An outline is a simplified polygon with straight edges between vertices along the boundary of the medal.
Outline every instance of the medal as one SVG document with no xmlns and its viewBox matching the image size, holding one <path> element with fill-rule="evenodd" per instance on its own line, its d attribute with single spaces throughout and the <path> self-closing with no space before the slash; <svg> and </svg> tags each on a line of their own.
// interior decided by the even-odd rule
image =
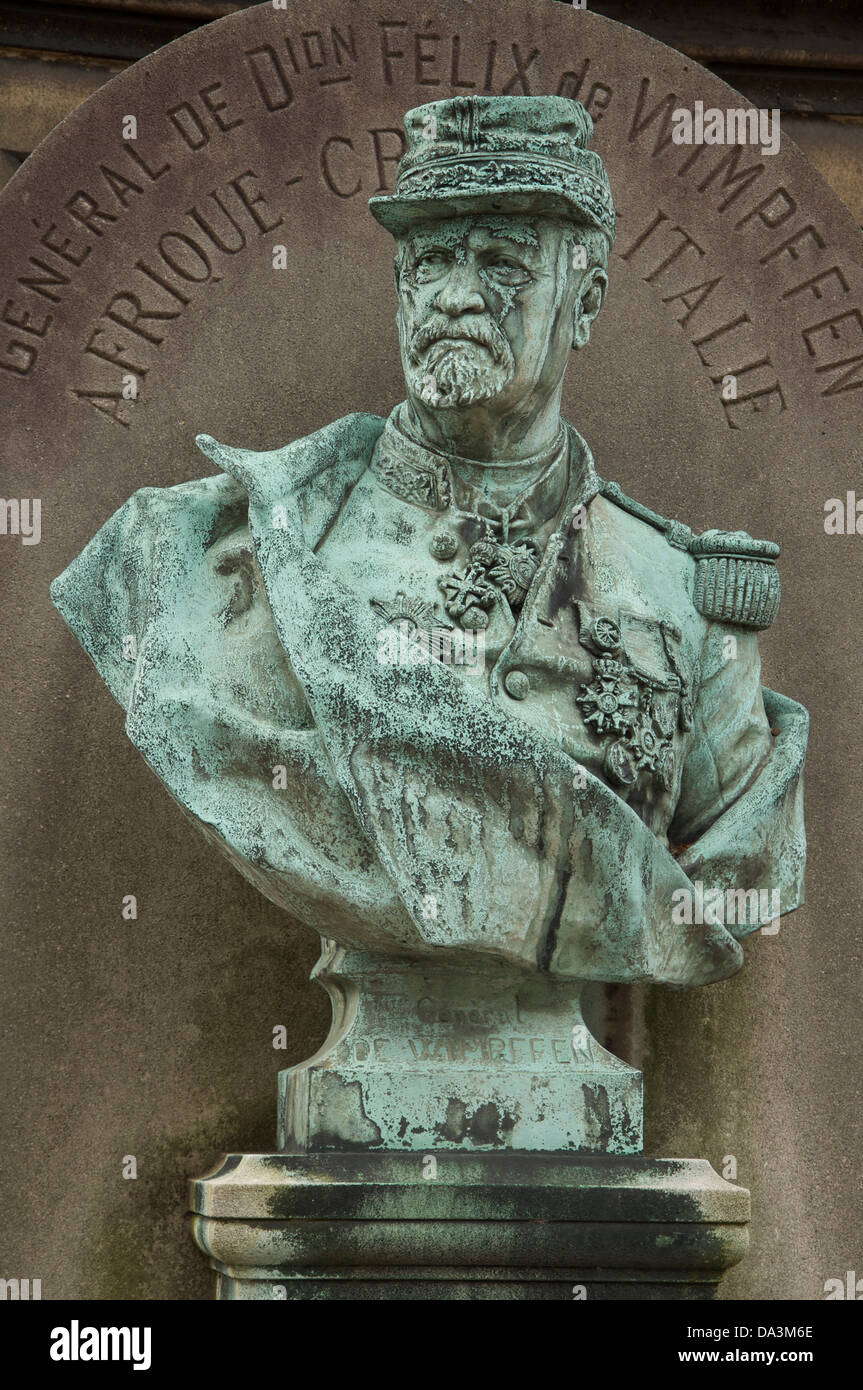
<svg viewBox="0 0 863 1390">
<path fill-rule="evenodd" d="M 463 572 L 454 572 L 440 579 L 439 584 L 445 596 L 445 607 L 448 615 L 466 627 L 488 626 L 490 610 L 503 594 L 514 612 L 521 608 L 540 563 L 539 549 L 533 540 L 528 538 L 512 542 L 497 540 L 493 533 L 493 522 L 485 518 L 486 536 L 469 547 L 469 567 Z M 485 621 L 476 621 L 480 615 Z"/>
</svg>

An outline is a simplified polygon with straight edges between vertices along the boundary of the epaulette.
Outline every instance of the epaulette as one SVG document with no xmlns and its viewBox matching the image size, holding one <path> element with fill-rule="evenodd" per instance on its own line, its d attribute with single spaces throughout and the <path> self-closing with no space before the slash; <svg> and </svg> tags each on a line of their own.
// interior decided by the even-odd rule
<svg viewBox="0 0 863 1390">
<path fill-rule="evenodd" d="M 781 593 L 780 577 L 776 564 L 780 551 L 778 543 L 754 538 L 744 531 L 729 532 L 712 529 L 697 535 L 685 524 L 662 516 L 627 496 L 616 483 L 601 481 L 599 491 L 626 511 L 663 532 L 669 544 L 675 548 L 690 553 L 695 560 L 694 605 L 702 615 L 711 620 L 758 630 L 768 629 L 777 616 Z"/>
<path fill-rule="evenodd" d="M 781 584 L 776 562 L 781 549 L 777 543 L 754 538 L 744 531 L 727 532 L 714 529 L 703 532 L 691 541 L 689 548 L 696 560 L 693 600 L 697 609 L 708 619 L 758 630 L 769 628 L 777 616 L 781 593 Z"/>
</svg>

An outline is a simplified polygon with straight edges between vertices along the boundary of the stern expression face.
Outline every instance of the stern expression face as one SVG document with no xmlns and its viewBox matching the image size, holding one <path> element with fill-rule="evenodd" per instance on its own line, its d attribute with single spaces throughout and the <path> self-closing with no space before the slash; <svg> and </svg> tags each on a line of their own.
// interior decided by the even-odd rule
<svg viewBox="0 0 863 1390">
<path fill-rule="evenodd" d="M 480 406 L 493 415 L 531 414 L 560 391 L 571 349 L 587 344 L 591 324 L 601 306 L 607 283 L 606 272 L 587 255 L 588 268 L 581 268 L 572 248 L 579 245 L 579 227 L 547 217 L 484 216 L 456 218 L 422 225 L 400 241 L 396 269 L 401 356 L 409 398 L 422 401 L 428 409 L 465 411 Z"/>
</svg>

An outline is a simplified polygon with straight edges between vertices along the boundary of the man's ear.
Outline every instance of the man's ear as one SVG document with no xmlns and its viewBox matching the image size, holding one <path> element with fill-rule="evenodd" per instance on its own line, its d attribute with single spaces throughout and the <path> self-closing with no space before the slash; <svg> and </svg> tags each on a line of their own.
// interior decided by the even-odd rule
<svg viewBox="0 0 863 1390">
<path fill-rule="evenodd" d="M 591 325 L 601 309 L 609 283 L 607 273 L 600 267 L 593 267 L 584 274 L 573 309 L 573 351 L 586 346 L 589 341 Z"/>
</svg>

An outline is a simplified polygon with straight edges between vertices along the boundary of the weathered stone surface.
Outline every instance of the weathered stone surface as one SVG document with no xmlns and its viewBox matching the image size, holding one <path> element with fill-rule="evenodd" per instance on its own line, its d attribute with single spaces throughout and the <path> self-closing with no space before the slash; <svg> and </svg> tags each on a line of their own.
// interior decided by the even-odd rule
<svg viewBox="0 0 863 1390">
<path fill-rule="evenodd" d="M 472 968 L 348 951 L 327 941 L 314 977 L 326 988 L 334 1007 L 330 1037 L 314 1057 L 280 1075 L 279 1145 L 291 1153 L 307 1150 L 547 1150 L 626 1154 L 642 1152 L 642 1074 L 600 1047 L 585 1024 L 580 1007 L 582 985 L 482 965 Z"/>
<path fill-rule="evenodd" d="M 341 1155 L 229 1155 L 212 1175 L 189 1186 L 195 1237 L 219 1275 L 218 1297 L 225 1299 L 541 1299 L 712 1298 L 722 1275 L 746 1254 L 749 1193 L 722 1180 L 704 1160 L 591 1159 L 546 1155 Z"/>
</svg>

